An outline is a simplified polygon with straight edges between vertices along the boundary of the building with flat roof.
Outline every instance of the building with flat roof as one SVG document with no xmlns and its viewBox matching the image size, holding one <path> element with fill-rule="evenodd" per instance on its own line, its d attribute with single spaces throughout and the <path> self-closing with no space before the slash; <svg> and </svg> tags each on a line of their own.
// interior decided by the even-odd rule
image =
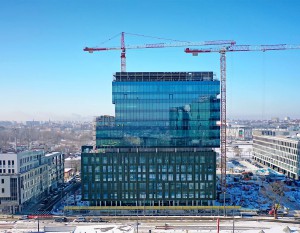
<svg viewBox="0 0 300 233">
<path fill-rule="evenodd" d="M 235 125 L 231 125 L 227 127 L 227 139 L 230 140 L 240 140 L 245 141 L 252 140 L 252 128 L 248 126 Z"/>
<path fill-rule="evenodd" d="M 253 156 L 255 160 L 277 171 L 282 173 L 291 178 L 295 179 L 299 179 L 300 175 L 300 134 L 296 132 L 292 132 L 280 130 L 255 130 L 253 133 Z"/>
<path fill-rule="evenodd" d="M 65 160 L 64 167 L 66 168 L 71 168 L 75 174 L 76 173 L 82 172 L 81 171 L 81 156 L 77 156 L 75 157 L 71 157 L 65 158 Z"/>
<path fill-rule="evenodd" d="M 210 205 L 216 197 L 216 154 L 212 149 L 220 146 L 220 129 L 216 122 L 220 120 L 220 102 L 217 96 L 220 92 L 220 81 L 213 79 L 213 72 L 123 72 L 114 74 L 114 80 L 112 84 L 112 101 L 115 106 L 115 117 L 107 116 L 99 117 L 95 124 L 95 150 L 85 150 L 82 154 L 82 190 L 83 200 L 91 201 L 92 205 L 104 205 L 108 206 L 121 205 Z"/>
<path fill-rule="evenodd" d="M 44 159 L 48 166 L 47 168 L 48 172 L 48 191 L 53 191 L 51 190 L 57 188 L 60 184 L 64 183 L 64 155 L 60 152 L 52 152 L 50 153 L 46 153 Z"/>
<path fill-rule="evenodd" d="M 46 155 L 43 150 L 32 150 L 30 151 L 26 151 L 15 153 L 10 152 L 8 153 L 0 153 L 0 212 L 5 213 L 14 213 L 22 211 L 23 208 L 30 203 L 35 203 L 43 197 L 47 195 L 52 189 L 56 188 L 59 183 L 63 183 L 63 177 L 64 173 L 62 169 L 64 155 L 59 152 L 54 152 Z"/>
</svg>

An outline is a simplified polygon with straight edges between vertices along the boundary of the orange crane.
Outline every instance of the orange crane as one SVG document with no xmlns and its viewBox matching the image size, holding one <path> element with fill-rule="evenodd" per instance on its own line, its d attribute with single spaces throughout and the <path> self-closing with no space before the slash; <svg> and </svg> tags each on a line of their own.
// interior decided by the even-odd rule
<svg viewBox="0 0 300 233">
<path fill-rule="evenodd" d="M 185 51 L 187 53 L 191 53 L 195 56 L 202 53 L 211 53 L 215 52 L 220 53 L 220 69 L 221 91 L 221 148 L 221 175 L 220 184 L 225 198 L 226 186 L 226 52 L 241 52 L 260 51 L 264 51 L 262 52 L 273 50 L 283 50 L 300 49 L 300 45 L 274 44 L 276 45 L 238 45 L 234 44 L 229 46 L 222 46 L 211 48 L 206 48 L 194 49 L 186 48 Z"/>
<path fill-rule="evenodd" d="M 193 42 L 181 41 L 177 41 L 173 43 L 156 43 L 152 44 L 130 45 L 125 45 L 125 32 L 121 32 L 121 46 L 119 47 L 86 47 L 82 50 L 91 53 L 98 51 L 119 50 L 121 50 L 121 72 L 126 72 L 126 50 L 131 49 L 136 49 L 157 48 L 178 47 L 195 46 L 201 46 L 222 45 L 235 45 L 236 43 L 235 41 L 231 40 L 217 40 L 213 41 Z M 127 34 L 148 37 L 148 36 L 136 34 L 126 33 Z M 150 37 L 153 38 L 159 39 L 163 39 L 165 38 Z M 169 40 L 171 39 L 167 39 L 165 40 Z"/>
</svg>

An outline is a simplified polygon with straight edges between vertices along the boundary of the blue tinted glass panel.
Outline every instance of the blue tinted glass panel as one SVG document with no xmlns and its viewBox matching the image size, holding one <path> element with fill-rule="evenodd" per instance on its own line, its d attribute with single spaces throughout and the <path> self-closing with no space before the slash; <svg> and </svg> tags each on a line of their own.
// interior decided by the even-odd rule
<svg viewBox="0 0 300 233">
<path fill-rule="evenodd" d="M 219 147 L 220 141 L 220 129 L 216 122 L 220 120 L 220 102 L 217 96 L 220 92 L 220 82 L 212 79 L 208 80 L 193 78 L 186 80 L 175 79 L 170 81 L 164 81 L 160 80 L 156 77 L 151 81 L 152 73 L 147 73 L 147 77 L 138 76 L 134 79 L 130 78 L 126 80 L 115 80 L 112 85 L 113 95 L 113 102 L 115 105 L 115 120 L 113 124 L 109 125 L 97 124 L 96 137 L 98 148 L 103 147 L 206 147 Z M 197 76 L 199 72 L 191 74 Z M 142 78 L 149 79 L 147 82 Z"/>
</svg>

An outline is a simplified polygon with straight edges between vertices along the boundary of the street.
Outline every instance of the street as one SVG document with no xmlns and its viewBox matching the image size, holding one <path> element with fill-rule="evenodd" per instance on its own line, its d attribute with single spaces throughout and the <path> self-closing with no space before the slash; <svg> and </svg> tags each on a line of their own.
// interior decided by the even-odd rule
<svg viewBox="0 0 300 233">
<path fill-rule="evenodd" d="M 152 233 L 165 232 L 205 232 L 217 232 L 217 218 L 213 219 L 198 218 L 190 219 L 180 218 L 178 220 L 172 219 L 162 219 L 156 218 L 146 219 L 139 219 L 139 221 L 132 219 L 127 220 L 125 219 L 110 218 L 110 222 L 106 223 L 91 223 L 87 222 L 81 223 L 70 222 L 64 223 L 58 223 L 53 220 L 39 220 L 39 229 L 42 233 L 44 226 L 50 227 L 69 226 L 98 226 L 96 227 L 106 229 L 112 226 L 116 226 L 127 225 L 136 228 L 136 232 L 145 233 L 149 233 L 150 229 Z M 252 219 L 244 219 L 240 218 L 230 219 L 220 219 L 220 228 L 221 232 L 232 232 L 234 226 L 235 233 L 243 232 L 249 230 L 256 230 L 256 232 L 262 230 L 271 229 L 277 226 L 283 227 L 288 226 L 292 229 L 299 229 L 299 222 L 275 222 L 271 219 L 264 218 Z M 38 220 L 19 220 L 15 222 L 11 221 L 0 221 L 0 232 L 5 232 L 4 230 L 16 233 L 34 231 L 38 230 Z M 287 217 L 285 220 L 288 221 Z"/>
</svg>

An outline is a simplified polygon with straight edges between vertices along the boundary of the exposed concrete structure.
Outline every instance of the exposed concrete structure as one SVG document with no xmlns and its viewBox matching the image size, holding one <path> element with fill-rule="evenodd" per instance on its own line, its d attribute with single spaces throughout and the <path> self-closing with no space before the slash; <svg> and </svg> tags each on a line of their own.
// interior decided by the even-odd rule
<svg viewBox="0 0 300 233">
<path fill-rule="evenodd" d="M 230 140 L 252 140 L 252 128 L 247 126 L 234 126 L 236 125 L 227 127 L 227 138 Z"/>
<path fill-rule="evenodd" d="M 253 136 L 253 151 L 254 159 L 259 162 L 277 171 L 281 172 L 287 176 L 295 179 L 299 179 L 300 175 L 300 138 L 298 133 L 294 131 L 293 132 L 278 130 L 261 130 L 259 131 L 254 131 Z"/>
</svg>

